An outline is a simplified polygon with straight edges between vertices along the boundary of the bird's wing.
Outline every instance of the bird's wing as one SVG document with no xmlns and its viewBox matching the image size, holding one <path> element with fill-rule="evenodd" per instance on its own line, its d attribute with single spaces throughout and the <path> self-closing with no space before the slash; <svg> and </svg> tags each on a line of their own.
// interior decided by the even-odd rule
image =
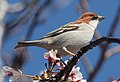
<svg viewBox="0 0 120 82">
<path fill-rule="evenodd" d="M 78 25 L 74 25 L 72 21 L 71 23 L 65 24 L 67 25 L 62 26 L 59 28 L 49 33 L 41 38 L 42 39 L 55 36 L 60 34 L 64 32 L 67 32 L 72 30 L 76 30 L 80 27 Z"/>
</svg>

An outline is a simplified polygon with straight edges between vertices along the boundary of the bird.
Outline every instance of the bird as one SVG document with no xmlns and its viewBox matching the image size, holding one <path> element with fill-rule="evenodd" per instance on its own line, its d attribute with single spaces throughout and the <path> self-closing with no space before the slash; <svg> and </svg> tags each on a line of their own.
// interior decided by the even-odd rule
<svg viewBox="0 0 120 82">
<path fill-rule="evenodd" d="M 97 27 L 100 22 L 101 21 L 106 18 L 103 17 L 105 16 L 101 16 L 92 12 L 87 12 L 85 13 L 84 13 L 76 20 L 72 22 L 70 22 L 62 26 L 55 30 L 50 32 L 39 39 L 38 40 L 28 41 L 22 41 L 18 42 L 17 47 L 16 45 L 15 49 L 17 48 L 31 46 L 35 46 L 39 47 L 44 48 L 49 51 L 52 49 L 59 51 L 57 52 L 60 57 L 64 57 L 69 55 L 70 56 L 74 56 L 78 51 L 78 50 L 87 45 L 91 42 L 94 35 L 94 33 Z"/>
</svg>

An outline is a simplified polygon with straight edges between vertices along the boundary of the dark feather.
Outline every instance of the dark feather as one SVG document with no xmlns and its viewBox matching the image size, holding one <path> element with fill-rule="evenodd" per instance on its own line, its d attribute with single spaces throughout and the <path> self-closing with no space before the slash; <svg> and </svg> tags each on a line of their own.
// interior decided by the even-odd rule
<svg viewBox="0 0 120 82">
<path fill-rule="evenodd" d="M 41 38 L 42 39 L 55 36 L 63 33 L 66 32 L 73 30 L 76 30 L 80 27 L 76 26 L 73 26 L 73 22 L 70 23 L 65 25 L 60 28 L 57 29 L 49 33 Z"/>
</svg>

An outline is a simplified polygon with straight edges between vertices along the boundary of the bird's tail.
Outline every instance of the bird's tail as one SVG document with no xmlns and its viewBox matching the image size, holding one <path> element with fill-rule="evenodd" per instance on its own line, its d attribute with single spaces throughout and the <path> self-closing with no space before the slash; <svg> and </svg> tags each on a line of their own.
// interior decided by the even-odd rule
<svg viewBox="0 0 120 82">
<path fill-rule="evenodd" d="M 29 46 L 37 46 L 35 45 L 39 43 L 39 41 L 20 41 L 22 42 L 18 42 L 17 46 L 15 46 L 15 50 L 17 48 Z"/>
</svg>

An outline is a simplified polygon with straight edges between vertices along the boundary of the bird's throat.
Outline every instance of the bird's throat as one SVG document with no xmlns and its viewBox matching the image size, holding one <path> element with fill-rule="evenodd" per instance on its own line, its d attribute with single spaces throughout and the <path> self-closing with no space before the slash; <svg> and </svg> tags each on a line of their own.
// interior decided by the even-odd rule
<svg viewBox="0 0 120 82">
<path fill-rule="evenodd" d="M 90 26 L 91 24 L 91 28 L 95 30 L 96 29 L 98 24 L 99 24 L 99 21 L 97 20 L 91 20 L 89 23 Z"/>
</svg>

